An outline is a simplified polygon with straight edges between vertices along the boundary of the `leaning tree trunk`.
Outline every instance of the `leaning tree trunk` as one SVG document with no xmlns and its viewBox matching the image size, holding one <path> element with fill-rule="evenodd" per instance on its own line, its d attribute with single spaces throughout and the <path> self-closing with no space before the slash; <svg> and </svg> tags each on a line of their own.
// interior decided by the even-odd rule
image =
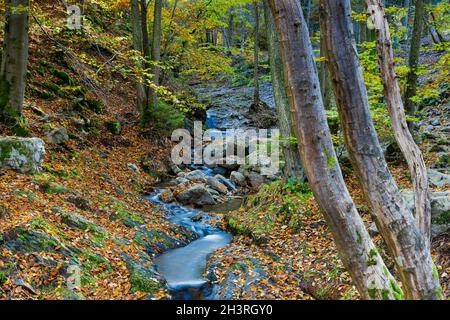
<svg viewBox="0 0 450 320">
<path fill-rule="evenodd" d="M 417 74 L 422 35 L 424 26 L 425 4 L 425 0 L 416 0 L 415 13 L 414 24 L 411 42 L 409 57 L 409 71 L 407 77 L 405 96 L 404 98 L 405 102 L 405 106 L 407 111 L 413 113 L 417 111 L 417 107 L 415 102 L 411 99 L 415 96 L 417 92 L 417 88 L 418 74 Z"/>
<path fill-rule="evenodd" d="M 274 18 L 269 8 L 268 0 L 264 0 L 264 11 L 266 23 L 270 62 L 270 66 L 271 72 L 275 103 L 281 135 L 283 139 L 283 152 L 285 160 L 285 164 L 283 169 L 284 177 L 287 179 L 299 180 L 303 178 L 303 172 L 301 162 L 300 155 L 292 140 L 295 136 L 290 108 L 286 90 L 284 75 L 284 70 L 279 47 L 278 37 L 276 31 Z"/>
<path fill-rule="evenodd" d="M 295 128 L 304 169 L 315 197 L 331 230 L 344 265 L 351 275 L 355 284 L 364 299 L 394 299 L 399 290 L 375 247 L 351 198 L 342 175 L 334 149 L 321 97 L 320 89 L 307 26 L 298 0 L 269 0 L 271 11 L 275 18 L 281 49 L 282 60 L 284 65 L 286 85 L 293 118 L 296 123 Z"/>
<path fill-rule="evenodd" d="M 367 93 L 354 42 L 349 1 L 321 0 L 321 29 L 325 39 L 327 60 L 333 85 L 345 141 L 349 152 L 352 163 L 360 180 L 364 193 L 373 211 L 376 222 L 389 250 L 395 261 L 397 269 L 400 275 L 407 298 L 412 299 L 439 299 L 439 280 L 434 277 L 434 265 L 429 249 L 411 212 L 408 208 L 387 166 L 370 114 Z"/>
<path fill-rule="evenodd" d="M 373 21 L 378 39 L 377 43 L 379 62 L 384 91 L 392 122 L 394 132 L 396 140 L 408 164 L 413 182 L 415 194 L 415 216 L 427 244 L 429 247 L 430 241 L 431 213 L 427 170 L 420 149 L 416 144 L 408 128 L 407 122 L 399 86 L 396 78 L 394 58 L 389 27 L 383 6 L 380 0 L 366 0 L 372 20 Z"/>
<path fill-rule="evenodd" d="M 8 0 L 6 3 L 6 18 L 4 40 L 3 54 L 0 71 L 0 117 L 6 125 L 12 129 L 18 135 L 28 135 L 28 125 L 22 113 L 25 93 L 27 68 L 28 62 L 28 29 L 30 4 L 29 0 Z"/>
<path fill-rule="evenodd" d="M 133 40 L 133 46 L 136 51 L 142 54 L 143 50 L 143 35 L 142 30 L 140 13 L 139 4 L 139 0 L 131 0 L 131 20 Z M 137 96 L 137 104 L 136 108 L 140 114 L 143 110 L 146 99 L 146 95 L 143 83 L 142 76 L 139 76 L 137 82 L 136 86 Z M 138 66 L 139 70 L 142 66 L 142 65 L 139 61 Z"/>
</svg>

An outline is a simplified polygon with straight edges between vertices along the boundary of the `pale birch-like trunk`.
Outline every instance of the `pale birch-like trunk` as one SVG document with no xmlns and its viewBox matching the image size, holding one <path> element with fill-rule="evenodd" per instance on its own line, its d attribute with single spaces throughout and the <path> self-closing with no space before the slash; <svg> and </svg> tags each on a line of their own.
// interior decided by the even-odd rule
<svg viewBox="0 0 450 320">
<path fill-rule="evenodd" d="M 435 270 L 429 248 L 412 213 L 408 208 L 388 168 L 371 118 L 366 88 L 361 70 L 353 37 L 350 4 L 348 0 L 337 1 L 331 0 L 321 0 L 320 5 L 321 29 L 325 39 L 327 62 L 331 76 L 345 141 L 354 168 L 359 179 L 366 198 L 371 206 L 376 223 L 387 245 L 389 251 L 394 260 L 408 299 L 438 299 L 440 295 L 439 280 L 434 276 Z"/>
<path fill-rule="evenodd" d="M 400 89 L 395 71 L 394 55 L 392 47 L 389 26 L 385 14 L 384 8 L 380 0 L 366 0 L 371 18 L 374 24 L 377 36 L 377 44 L 379 63 L 385 96 L 391 117 L 395 138 L 408 164 L 413 182 L 415 194 L 415 216 L 427 244 L 429 247 L 431 238 L 431 213 L 427 170 L 420 149 L 416 144 L 408 128 L 404 107 L 402 100 Z"/>
</svg>

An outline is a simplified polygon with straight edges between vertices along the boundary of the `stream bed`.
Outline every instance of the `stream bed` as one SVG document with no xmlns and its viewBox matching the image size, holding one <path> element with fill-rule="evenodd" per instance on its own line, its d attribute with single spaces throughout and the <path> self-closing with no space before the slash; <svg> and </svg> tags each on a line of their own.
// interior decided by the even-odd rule
<svg viewBox="0 0 450 320">
<path fill-rule="evenodd" d="M 186 246 L 167 251 L 155 259 L 155 264 L 159 273 L 164 277 L 168 284 L 169 289 L 174 299 L 182 300 L 215 299 L 215 288 L 211 286 L 203 276 L 206 266 L 208 255 L 230 243 L 232 239 L 232 235 L 228 233 L 211 226 L 208 222 L 211 218 L 206 212 L 196 209 L 187 207 L 177 204 L 165 204 L 159 200 L 159 192 L 147 198 L 153 202 L 162 205 L 164 210 L 168 213 L 168 220 L 175 224 L 181 225 L 193 231 L 199 238 Z"/>
</svg>

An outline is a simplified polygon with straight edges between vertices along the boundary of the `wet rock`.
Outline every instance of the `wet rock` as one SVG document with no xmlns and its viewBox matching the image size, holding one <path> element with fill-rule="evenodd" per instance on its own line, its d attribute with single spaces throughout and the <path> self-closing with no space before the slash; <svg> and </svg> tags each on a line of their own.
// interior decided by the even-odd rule
<svg viewBox="0 0 450 320">
<path fill-rule="evenodd" d="M 166 203 L 170 203 L 176 200 L 173 194 L 170 190 L 166 189 L 161 192 L 160 197 L 161 201 L 165 202 Z"/>
<path fill-rule="evenodd" d="M 185 178 L 191 181 L 196 182 L 206 182 L 206 177 L 205 173 L 200 170 L 196 170 L 190 172 L 185 175 Z"/>
<path fill-rule="evenodd" d="M 216 178 L 214 177 L 207 177 L 206 184 L 212 189 L 222 194 L 226 194 L 228 192 L 228 188 Z"/>
<path fill-rule="evenodd" d="M 148 255 L 153 256 L 160 254 L 169 250 L 184 246 L 193 241 L 199 238 L 197 235 L 187 228 L 182 226 L 174 226 L 169 229 L 169 231 L 166 231 L 154 229 L 150 229 L 145 226 L 140 226 L 135 233 L 134 241 L 144 247 L 145 251 Z"/>
<path fill-rule="evenodd" d="M 192 220 L 194 222 L 198 222 L 202 220 L 203 220 L 203 214 L 204 213 L 200 212 L 196 214 L 192 217 L 191 221 Z"/>
<path fill-rule="evenodd" d="M 180 185 L 187 184 L 191 181 L 187 179 L 182 177 L 179 177 L 177 178 L 173 181 L 177 182 L 175 183 Z"/>
<path fill-rule="evenodd" d="M 246 184 L 246 180 L 245 176 L 241 173 L 237 171 L 233 171 L 230 176 L 230 180 L 234 182 L 238 185 L 241 186 L 245 186 Z"/>
<path fill-rule="evenodd" d="M 198 206 L 213 205 L 217 203 L 212 196 L 204 186 L 199 184 L 197 184 L 184 191 L 176 196 L 177 200 L 183 204 L 190 204 Z"/>
<path fill-rule="evenodd" d="M 219 174 L 215 175 L 215 177 L 218 180 L 227 187 L 229 191 L 235 191 L 236 189 L 235 185 L 231 181 L 227 179 L 223 176 Z"/>
<path fill-rule="evenodd" d="M 69 137 L 67 129 L 63 128 L 57 128 L 48 133 L 47 138 L 50 143 L 58 145 L 64 144 L 65 142 L 69 140 Z"/>
<path fill-rule="evenodd" d="M 176 175 L 183 173 L 181 169 L 175 164 L 174 163 L 170 163 L 170 166 L 169 164 L 171 172 Z"/>
<path fill-rule="evenodd" d="M 16 170 L 22 173 L 35 173 L 39 172 L 45 155 L 45 144 L 41 139 L 35 138 L 2 137 L 4 138 L 0 138 L 0 169 L 11 169 Z"/>
</svg>

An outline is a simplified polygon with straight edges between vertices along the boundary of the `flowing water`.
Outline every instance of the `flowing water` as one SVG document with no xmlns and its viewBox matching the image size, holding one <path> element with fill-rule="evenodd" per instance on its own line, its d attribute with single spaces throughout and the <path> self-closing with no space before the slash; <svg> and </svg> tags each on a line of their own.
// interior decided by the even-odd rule
<svg viewBox="0 0 450 320">
<path fill-rule="evenodd" d="M 153 202 L 162 205 L 165 211 L 169 214 L 168 218 L 171 222 L 188 228 L 198 235 L 200 238 L 192 242 L 187 246 L 168 251 L 155 259 L 155 264 L 159 272 L 166 280 L 173 296 L 176 299 L 214 299 L 214 288 L 209 285 L 203 275 L 206 265 L 208 255 L 230 243 L 232 238 L 230 234 L 212 227 L 208 222 L 211 219 L 206 212 L 176 204 L 164 204 L 159 199 L 159 192 L 149 198 Z M 208 174 L 208 168 L 203 171 Z M 203 218 L 199 221 L 197 221 L 200 216 Z"/>
<path fill-rule="evenodd" d="M 233 237 L 229 234 L 213 227 L 207 222 L 211 219 L 206 212 L 176 204 L 165 204 L 159 200 L 159 192 L 149 198 L 150 201 L 160 204 L 169 215 L 168 219 L 173 223 L 189 228 L 199 236 L 198 240 L 192 242 L 187 246 L 168 251 L 155 259 L 155 263 L 160 274 L 165 278 L 174 299 L 215 299 L 215 294 L 217 287 L 211 286 L 203 276 L 206 267 L 208 255 L 230 243 Z M 214 102 L 207 112 L 207 126 L 211 129 L 246 128 L 248 121 L 246 115 L 252 102 L 253 88 L 249 87 L 231 88 L 224 87 L 214 90 L 208 88 L 196 88 L 199 95 Z M 271 84 L 263 83 L 260 92 L 262 100 L 273 108 L 274 104 Z M 219 205 L 213 210 L 221 213 L 239 208 L 240 200 L 234 199 L 228 203 Z M 201 170 L 208 176 L 214 176 L 216 172 L 206 167 L 198 166 L 191 169 Z M 201 215 L 202 219 L 197 219 Z"/>
</svg>

